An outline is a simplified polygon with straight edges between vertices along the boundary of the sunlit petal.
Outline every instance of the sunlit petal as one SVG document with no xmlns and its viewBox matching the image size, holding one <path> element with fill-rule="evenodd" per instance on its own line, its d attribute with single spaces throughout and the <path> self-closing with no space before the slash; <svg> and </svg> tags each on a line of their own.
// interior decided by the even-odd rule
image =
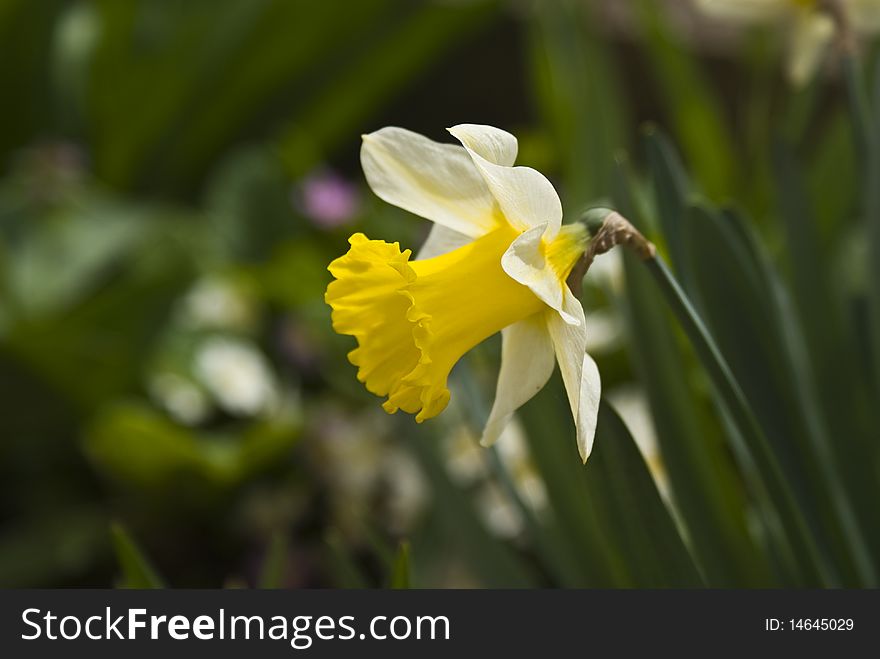
<svg viewBox="0 0 880 659">
<path fill-rule="evenodd" d="M 467 152 L 459 146 L 435 142 L 414 132 L 395 127 L 388 127 L 364 136 L 361 151 L 361 162 L 367 180 L 374 193 L 387 202 L 473 238 L 485 235 L 500 223 L 499 206 Z"/>
<path fill-rule="evenodd" d="M 585 437 L 582 442 L 579 422 L 583 381 L 584 359 L 586 344 L 586 332 L 584 312 L 579 300 L 566 287 L 563 304 L 566 314 L 578 320 L 578 324 L 567 323 L 560 314 L 548 311 L 546 317 L 548 330 L 551 336 L 574 420 L 579 432 L 579 449 L 582 459 L 586 459 L 581 447 L 591 443 L 592 439 L 588 442 Z"/>
<path fill-rule="evenodd" d="M 422 260 L 431 258 L 445 254 L 465 245 L 473 239 L 457 231 L 450 229 L 443 225 L 435 223 L 432 227 L 427 238 L 417 253 L 416 260 Z"/>
<path fill-rule="evenodd" d="M 460 124 L 449 129 L 450 133 L 461 141 L 463 145 L 479 155 L 486 160 L 497 165 L 512 167 L 516 159 L 518 148 L 517 139 L 508 132 L 491 126 L 474 124 Z"/>
<path fill-rule="evenodd" d="M 493 444 L 505 429 L 515 411 L 542 389 L 551 375 L 555 364 L 553 344 L 547 331 L 543 314 L 537 314 L 510 326 L 502 331 L 502 359 L 494 403 L 482 437 L 481 443 L 485 446 Z"/>
<path fill-rule="evenodd" d="M 822 61 L 826 51 L 833 38 L 835 28 L 833 21 L 829 16 L 813 12 L 799 12 L 794 20 L 791 32 L 787 65 L 787 71 L 789 78 L 794 86 L 801 87 L 812 79 Z"/>
<path fill-rule="evenodd" d="M 512 167 L 495 164 L 484 157 L 476 150 L 467 145 L 472 136 L 466 132 L 461 139 L 497 202 L 505 218 L 512 226 L 521 231 L 526 231 L 537 226 L 546 225 L 544 236 L 547 240 L 552 240 L 556 235 L 561 225 L 562 215 L 562 204 L 551 182 L 539 172 L 528 167 Z M 457 137 L 456 132 L 461 132 L 454 128 L 449 131 Z"/>
<path fill-rule="evenodd" d="M 566 231 L 560 233 L 549 249 L 542 238 L 545 232 L 544 225 L 539 225 L 521 234 L 511 245 L 502 258 L 502 267 L 511 278 L 530 288 L 537 297 L 554 310 L 569 324 L 578 324 L 578 319 L 568 314 L 564 307 L 564 291 L 568 290 L 564 282 L 573 265 L 583 252 L 586 236 L 580 225 L 566 225 Z"/>
<path fill-rule="evenodd" d="M 596 430 L 601 392 L 601 381 L 599 371 L 595 362 L 589 354 L 585 352 L 584 356 L 578 415 L 576 420 L 577 432 L 577 444 L 581 458 L 585 463 L 591 453 Z"/>
</svg>

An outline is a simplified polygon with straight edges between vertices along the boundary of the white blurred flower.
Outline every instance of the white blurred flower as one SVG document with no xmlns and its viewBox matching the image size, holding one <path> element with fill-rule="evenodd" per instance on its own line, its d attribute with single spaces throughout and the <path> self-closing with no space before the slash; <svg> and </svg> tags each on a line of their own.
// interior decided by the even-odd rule
<svg viewBox="0 0 880 659">
<path fill-rule="evenodd" d="M 320 468 L 332 482 L 334 492 L 353 502 L 366 500 L 370 492 L 375 489 L 380 479 L 384 429 L 382 422 L 369 414 L 363 414 L 351 420 L 342 410 L 331 408 L 315 414 L 315 427 L 318 441 L 314 446 Z"/>
<path fill-rule="evenodd" d="M 592 354 L 601 354 L 610 352 L 619 347 L 623 339 L 624 327 L 619 313 L 612 307 L 591 312 L 588 317 L 590 328 L 587 343 L 587 349 Z"/>
<path fill-rule="evenodd" d="M 388 441 L 389 429 L 385 416 L 368 412 L 352 418 L 340 409 L 329 407 L 316 412 L 313 417 L 315 441 L 309 443 L 316 466 L 328 482 L 336 525 L 349 534 L 357 534 L 369 507 L 378 504 L 384 513 L 384 519 L 390 531 L 396 534 L 407 534 L 424 509 L 430 495 L 425 476 L 411 455 Z"/>
<path fill-rule="evenodd" d="M 255 320 L 255 312 L 245 295 L 233 284 L 218 278 L 205 278 L 196 283 L 184 298 L 180 313 L 183 323 L 191 327 L 201 329 L 217 329 L 247 331 L 253 327 Z"/>
<path fill-rule="evenodd" d="M 835 22 L 829 10 L 832 6 L 841 11 L 851 29 L 857 34 L 868 35 L 880 32 L 880 0 L 694 0 L 697 7 L 706 13 L 717 18 L 745 24 L 778 23 L 787 31 L 789 40 L 786 66 L 788 77 L 795 86 L 802 86 L 814 76 L 835 35 Z"/>
<path fill-rule="evenodd" d="M 623 259 L 623 252 L 619 250 L 611 250 L 596 259 L 591 263 L 588 276 L 585 283 L 603 288 L 613 292 L 622 292 L 625 287 L 625 277 Z M 591 326 L 590 332 L 594 331 Z"/>
<path fill-rule="evenodd" d="M 524 521 L 520 512 L 513 504 L 499 486 L 491 482 L 487 482 L 478 492 L 475 501 L 478 512 L 489 530 L 494 534 L 502 538 L 511 539 L 520 535 L 524 527 Z"/>
<path fill-rule="evenodd" d="M 479 446 L 478 439 L 468 427 L 463 424 L 455 427 L 443 438 L 442 446 L 446 461 L 446 466 L 452 480 L 459 486 L 465 486 L 488 476 L 488 470 L 485 460 L 485 449 Z"/>
<path fill-rule="evenodd" d="M 668 500 L 669 496 L 669 489 L 668 478 L 659 448 L 656 431 L 647 399 L 641 388 L 634 385 L 624 385 L 615 388 L 608 392 L 606 398 L 618 413 L 629 430 L 644 459 L 661 495 Z"/>
<path fill-rule="evenodd" d="M 203 385 L 214 397 L 220 406 L 230 413 L 249 416 L 272 411 L 278 403 L 278 391 L 267 360 L 254 346 L 244 341 L 222 337 L 211 337 L 203 342 L 197 350 L 194 360 L 195 373 Z"/>
<path fill-rule="evenodd" d="M 202 391 L 190 381 L 174 373 L 162 372 L 153 376 L 148 385 L 151 396 L 156 400 L 178 421 L 187 425 L 196 425 L 207 417 L 210 411 L 210 403 Z"/>
<path fill-rule="evenodd" d="M 479 446 L 479 437 L 464 423 L 454 427 L 444 438 L 442 445 L 447 470 L 454 482 L 461 487 L 476 487 L 475 505 L 487 528 L 496 535 L 509 539 L 517 536 L 522 532 L 523 522 L 522 515 L 509 493 L 499 486 L 488 463 L 487 450 Z M 548 500 L 545 486 L 531 458 L 523 428 L 515 416 L 502 433 L 499 442 L 495 445 L 499 460 L 522 502 L 536 513 L 547 507 Z"/>
<path fill-rule="evenodd" d="M 530 508 L 537 512 L 546 507 L 547 503 L 547 496 L 544 484 L 531 458 L 528 447 L 524 429 L 515 417 L 502 434 L 503 442 L 498 449 L 500 459 L 506 470 L 510 475 L 519 495 Z"/>
<path fill-rule="evenodd" d="M 388 490 L 386 503 L 389 522 L 393 533 L 404 534 L 409 531 L 425 508 L 429 498 L 429 492 L 424 474 L 416 461 L 408 452 L 397 448 L 386 453 L 383 466 L 383 474 Z"/>
</svg>

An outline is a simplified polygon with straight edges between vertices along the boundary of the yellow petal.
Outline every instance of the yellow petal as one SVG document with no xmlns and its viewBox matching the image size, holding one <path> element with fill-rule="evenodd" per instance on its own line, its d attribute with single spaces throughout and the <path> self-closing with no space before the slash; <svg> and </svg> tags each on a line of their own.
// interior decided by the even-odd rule
<svg viewBox="0 0 880 659">
<path fill-rule="evenodd" d="M 463 247 L 432 259 L 409 262 L 410 251 L 401 252 L 398 245 L 368 239 L 361 233 L 350 238 L 351 250 L 331 264 L 329 270 L 336 279 L 328 287 L 325 299 L 332 308 L 333 327 L 337 332 L 354 336 L 359 346 L 349 354 L 350 361 L 359 367 L 358 377 L 373 394 L 389 397 L 384 406 L 390 414 L 400 409 L 417 415 L 416 420 L 421 421 L 440 413 L 449 401 L 447 378 L 454 364 L 471 348 L 502 329 L 542 310 L 546 306 L 529 289 L 510 278 L 501 268 L 501 257 L 517 234 L 509 227 L 503 227 Z"/>
</svg>

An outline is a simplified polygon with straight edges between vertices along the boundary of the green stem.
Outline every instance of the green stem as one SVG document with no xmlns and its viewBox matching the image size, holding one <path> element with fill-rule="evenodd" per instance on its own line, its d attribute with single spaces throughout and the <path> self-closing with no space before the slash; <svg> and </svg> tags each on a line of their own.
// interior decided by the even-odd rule
<svg viewBox="0 0 880 659">
<path fill-rule="evenodd" d="M 846 54 L 842 61 L 842 67 L 851 114 L 854 133 L 854 139 L 865 184 L 870 185 L 870 181 L 867 176 L 871 169 L 871 155 L 874 150 L 875 138 L 869 100 L 867 94 L 861 65 L 859 59 L 853 54 Z"/>
<path fill-rule="evenodd" d="M 557 584 L 572 583 L 572 579 L 579 579 L 578 570 L 557 543 L 552 542 L 544 526 L 528 503 L 522 497 L 512 475 L 503 461 L 496 445 L 487 448 L 488 464 L 491 473 L 504 494 L 523 519 L 527 536 L 542 559 L 542 565 Z M 465 411 L 465 421 L 478 437 L 482 429 L 482 424 L 489 414 L 489 410 L 479 390 L 475 388 L 468 397 L 474 408 Z M 477 380 L 469 370 L 468 363 L 461 363 L 458 368 L 462 372 L 469 374 L 461 380 L 472 386 Z M 482 362 L 481 353 L 476 351 L 471 358 Z"/>
<path fill-rule="evenodd" d="M 880 173 L 880 129 L 877 125 L 877 116 L 873 113 L 860 60 L 850 52 L 843 59 L 842 66 L 850 108 L 861 175 L 863 210 L 867 241 L 869 246 L 869 264 L 868 298 L 871 339 L 870 347 L 873 354 L 873 377 L 876 390 L 880 393 L 880 187 L 876 184 Z M 879 112 L 880 108 L 874 108 L 873 112 Z M 880 102 L 875 95 L 874 101 Z M 880 81 L 877 86 L 880 90 Z"/>
<path fill-rule="evenodd" d="M 843 64 L 852 115 L 856 143 L 862 172 L 863 210 L 870 256 L 869 261 L 871 269 L 868 286 L 869 306 L 870 311 L 874 375 L 875 386 L 880 390 L 880 189 L 877 185 L 877 177 L 880 172 L 880 135 L 874 121 L 863 75 L 857 59 L 851 56 L 845 59 Z"/>
<path fill-rule="evenodd" d="M 834 580 L 829 574 L 819 550 L 764 434 L 731 370 L 699 315 L 661 257 L 654 256 L 643 261 L 692 344 L 734 422 L 749 446 L 768 493 L 775 505 L 780 519 L 802 573 L 811 585 L 834 585 Z"/>
</svg>

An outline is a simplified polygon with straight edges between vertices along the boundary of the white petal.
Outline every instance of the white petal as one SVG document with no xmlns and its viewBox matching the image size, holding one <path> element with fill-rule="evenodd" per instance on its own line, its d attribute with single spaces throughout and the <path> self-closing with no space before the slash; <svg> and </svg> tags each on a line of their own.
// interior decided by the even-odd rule
<svg viewBox="0 0 880 659">
<path fill-rule="evenodd" d="M 385 201 L 458 232 L 475 238 L 487 233 L 497 226 L 500 219 L 498 204 L 467 152 L 456 145 L 438 143 L 411 131 L 396 127 L 388 127 L 364 136 L 361 151 L 361 162 L 367 181 L 374 192 Z"/>
<path fill-rule="evenodd" d="M 585 462 L 589 455 L 595 430 L 596 407 L 598 403 L 598 373 L 590 371 L 585 375 L 585 370 L 595 366 L 590 359 L 591 364 L 586 364 L 586 334 L 584 313 L 580 301 L 565 287 L 564 307 L 566 312 L 579 320 L 579 325 L 573 325 L 565 321 L 559 313 L 547 312 L 547 326 L 551 336 L 577 431 L 578 447 L 581 457 Z"/>
<path fill-rule="evenodd" d="M 518 145 L 516 137 L 503 130 L 491 126 L 472 124 L 460 124 L 448 129 L 450 133 L 458 139 L 467 147 L 491 163 L 504 166 L 513 166 L 518 152 Z"/>
<path fill-rule="evenodd" d="M 820 13 L 803 11 L 798 13 L 791 32 L 787 65 L 787 73 L 792 84 L 797 87 L 802 87 L 812 79 L 820 65 L 827 49 L 833 39 L 835 29 L 833 21 L 830 17 Z"/>
<path fill-rule="evenodd" d="M 540 225 L 526 231 L 515 239 L 502 257 L 502 267 L 507 274 L 516 281 L 528 287 L 544 302 L 564 318 L 567 323 L 577 324 L 578 320 L 564 309 L 564 291 L 568 290 L 566 285 L 561 285 L 557 275 L 546 261 L 541 244 L 545 229 L 544 225 Z"/>
<path fill-rule="evenodd" d="M 522 231 L 541 225 L 546 225 L 546 238 L 551 241 L 558 233 L 562 218 L 562 207 L 560 199 L 549 180 L 536 170 L 526 167 L 512 167 L 495 164 L 484 157 L 475 149 L 468 145 L 471 136 L 467 133 L 461 140 L 496 200 L 504 216 L 512 226 Z M 449 130 L 457 137 L 457 127 Z"/>
<path fill-rule="evenodd" d="M 439 224 L 434 224 L 428 236 L 420 249 L 416 258 L 418 260 L 422 260 L 435 257 L 452 251 L 472 241 L 470 237 Z"/>
<path fill-rule="evenodd" d="M 502 330 L 502 357 L 494 404 L 480 442 L 485 446 L 489 446 L 495 442 L 510 421 L 514 412 L 542 389 L 551 375 L 555 364 L 553 343 L 547 330 L 546 321 L 542 314 L 537 314 Z"/>
<path fill-rule="evenodd" d="M 584 356 L 579 407 L 577 421 L 577 439 L 578 449 L 582 459 L 585 463 L 592 450 L 596 430 L 601 392 L 601 380 L 597 365 L 589 354 L 585 352 Z"/>
</svg>

